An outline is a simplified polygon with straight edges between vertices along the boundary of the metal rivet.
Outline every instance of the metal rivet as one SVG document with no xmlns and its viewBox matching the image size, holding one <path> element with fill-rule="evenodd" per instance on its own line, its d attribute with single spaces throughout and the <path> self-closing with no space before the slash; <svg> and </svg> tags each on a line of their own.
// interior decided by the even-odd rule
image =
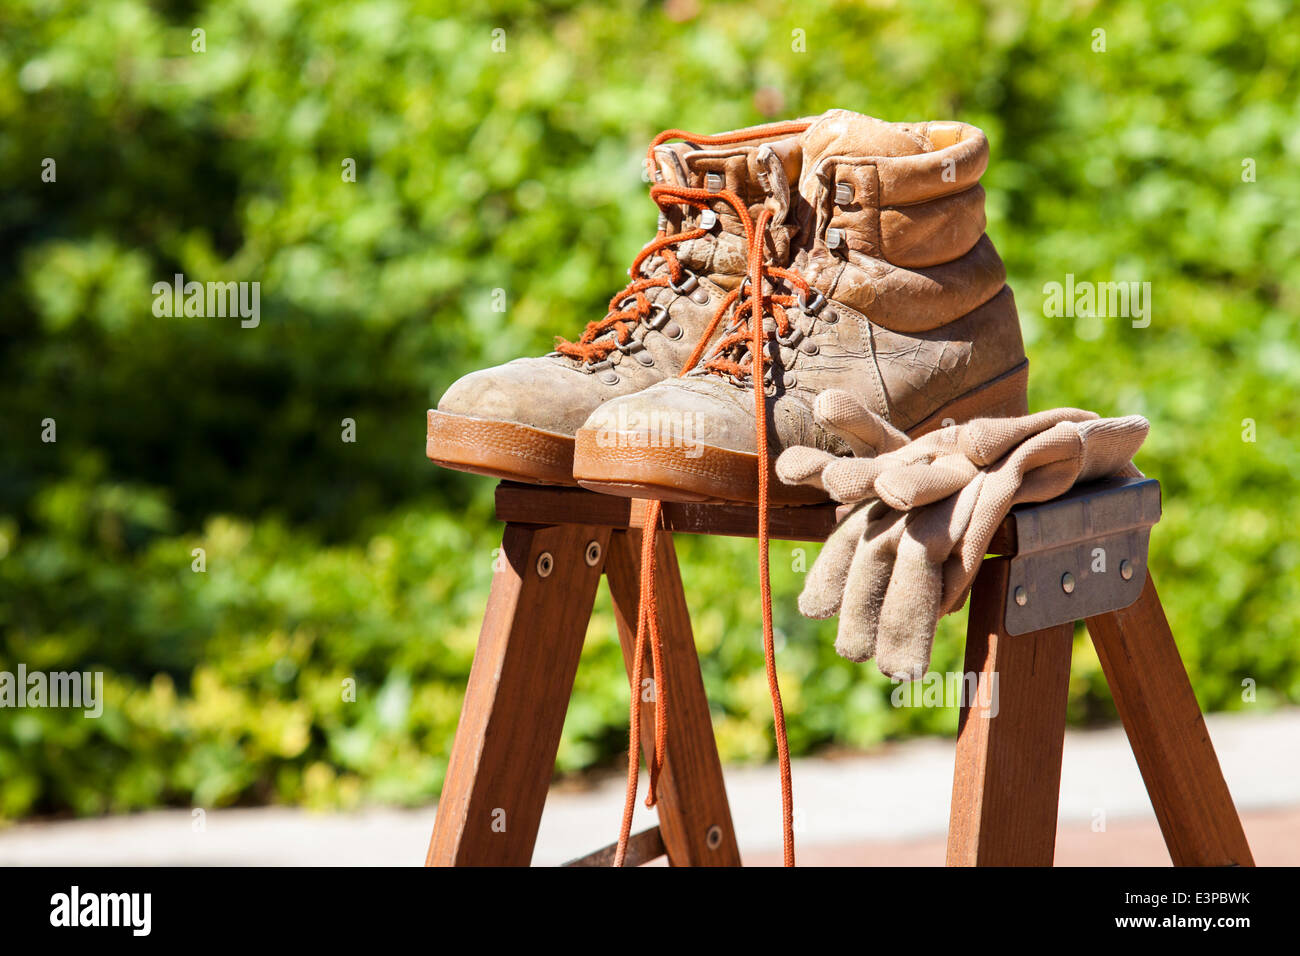
<svg viewBox="0 0 1300 956">
<path fill-rule="evenodd" d="M 713 192 L 717 192 L 722 189 L 724 180 L 722 174 L 712 172 L 705 175 L 705 186 L 708 191 Z"/>
<path fill-rule="evenodd" d="M 670 339 L 675 340 L 680 339 L 684 333 L 682 329 L 676 322 L 669 322 L 662 331 L 664 335 Z"/>
<path fill-rule="evenodd" d="M 1065 594 L 1072 594 L 1075 589 L 1075 577 L 1069 572 L 1065 572 L 1061 579 L 1061 587 Z"/>
<path fill-rule="evenodd" d="M 1127 581 L 1132 579 L 1134 574 L 1134 569 L 1130 560 L 1125 559 L 1121 561 L 1120 568 L 1120 574 L 1123 579 Z"/>
<path fill-rule="evenodd" d="M 548 577 L 552 572 L 554 568 L 554 560 L 551 552 L 542 552 L 537 559 L 536 568 L 538 575 L 543 578 Z"/>
<path fill-rule="evenodd" d="M 842 182 L 836 185 L 835 196 L 835 203 L 842 206 L 851 204 L 854 198 L 852 185 L 846 182 Z"/>
<path fill-rule="evenodd" d="M 1014 591 L 1014 599 L 1016 604 L 1022 607 L 1027 605 L 1028 601 L 1028 595 L 1026 589 L 1022 586 L 1017 586 Z"/>
<path fill-rule="evenodd" d="M 600 543 L 594 540 L 588 543 L 584 556 L 584 558 L 588 566 L 595 567 L 600 561 L 602 551 Z"/>
<path fill-rule="evenodd" d="M 838 228 L 829 228 L 826 234 L 826 244 L 829 249 L 834 249 L 839 247 L 843 240 L 843 232 Z"/>
<path fill-rule="evenodd" d="M 643 350 L 635 353 L 636 360 L 642 365 L 648 367 L 654 365 L 655 361 L 654 356 L 647 351 Z"/>
<path fill-rule="evenodd" d="M 723 832 L 719 825 L 713 825 L 707 830 L 706 837 L 706 844 L 710 850 L 716 850 L 721 846 L 723 839 Z"/>
<path fill-rule="evenodd" d="M 704 305 L 710 301 L 710 296 L 707 290 L 701 286 L 694 291 L 690 296 L 691 299 L 698 304 Z"/>
<path fill-rule="evenodd" d="M 604 384 L 611 385 L 619 384 L 620 379 L 619 375 L 613 371 L 608 371 L 600 375 L 600 379 Z"/>
<path fill-rule="evenodd" d="M 699 227 L 705 230 L 710 230 L 716 225 L 718 218 L 716 213 L 711 210 L 706 210 L 700 215 Z"/>
</svg>

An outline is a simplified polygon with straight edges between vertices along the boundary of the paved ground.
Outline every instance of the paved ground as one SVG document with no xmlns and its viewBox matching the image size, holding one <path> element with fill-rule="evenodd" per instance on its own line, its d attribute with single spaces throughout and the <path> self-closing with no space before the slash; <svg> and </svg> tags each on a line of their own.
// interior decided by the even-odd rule
<svg viewBox="0 0 1300 956">
<path fill-rule="evenodd" d="M 268 808 L 208 812 L 203 832 L 194 832 L 190 811 L 168 811 L 76 822 L 23 824 L 0 831 L 0 865 L 235 865 L 415 865 L 422 861 L 435 810 L 374 810 L 352 814 L 318 814 L 294 809 Z M 940 865 L 943 861 L 953 759 L 952 741 L 922 740 L 892 747 L 870 756 L 795 761 L 794 774 L 800 863 L 812 865 Z M 1167 865 L 1169 861 L 1138 772 L 1121 729 L 1069 732 L 1064 752 L 1057 862 L 1063 865 Z M 1211 734 L 1259 864 L 1300 866 L 1300 709 L 1267 715 L 1218 715 L 1209 719 Z M 535 859 L 538 864 L 557 864 L 614 840 L 622 805 L 622 781 L 611 778 L 586 789 L 559 786 L 547 802 Z M 739 842 L 747 864 L 780 863 L 779 792 L 775 766 L 731 769 L 725 775 Z M 652 811 L 642 810 L 635 829 L 652 824 Z"/>
</svg>

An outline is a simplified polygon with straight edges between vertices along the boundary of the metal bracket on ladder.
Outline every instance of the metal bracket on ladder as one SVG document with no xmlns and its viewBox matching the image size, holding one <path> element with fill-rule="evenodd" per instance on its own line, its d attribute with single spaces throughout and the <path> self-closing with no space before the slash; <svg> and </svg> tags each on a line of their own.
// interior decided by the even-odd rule
<svg viewBox="0 0 1300 956">
<path fill-rule="evenodd" d="M 1019 635 L 1125 608 L 1137 601 L 1146 581 L 1150 529 L 1161 518 L 1160 482 L 1147 478 L 1113 479 L 1083 485 L 1052 501 L 1013 508 L 1015 552 L 1008 575 L 1005 626 L 1008 635 Z"/>
</svg>

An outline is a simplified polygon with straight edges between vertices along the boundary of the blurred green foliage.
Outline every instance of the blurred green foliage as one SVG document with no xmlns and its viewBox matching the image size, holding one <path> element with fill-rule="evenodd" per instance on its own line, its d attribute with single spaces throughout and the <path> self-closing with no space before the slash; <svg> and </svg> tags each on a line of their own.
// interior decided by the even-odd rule
<svg viewBox="0 0 1300 956">
<path fill-rule="evenodd" d="M 1254 682 L 1257 707 L 1300 699 L 1300 544 L 1297 540 L 1300 247 L 1300 42 L 1295 5 L 1278 0 L 1084 3 L 754 3 L 484 4 L 235 0 L 220 3 L 12 0 L 0 8 L 0 442 L 0 669 L 103 669 L 109 698 L 99 721 L 61 710 L 0 711 L 0 819 L 49 812 L 98 813 L 158 805 L 290 801 L 319 806 L 428 801 L 439 790 L 497 544 L 488 480 L 441 471 L 422 460 L 423 411 L 464 371 L 545 349 L 598 314 L 656 219 L 639 172 L 645 143 L 662 127 L 714 130 L 843 106 L 891 119 L 963 118 L 990 134 L 989 232 L 1008 263 L 1032 360 L 1031 404 L 1147 414 L 1154 427 L 1138 464 L 1165 484 L 1165 516 L 1153 539 L 1152 564 L 1201 703 L 1216 710 L 1244 708 L 1243 681 Z M 832 653 L 833 624 L 797 616 L 800 553 L 778 542 L 772 547 L 782 677 L 794 751 L 954 730 L 952 710 L 891 707 L 887 680 Z M 721 748 L 727 760 L 766 759 L 773 752 L 758 629 L 754 543 L 745 540 L 678 541 Z M 625 744 L 626 689 L 610 611 L 598 603 L 560 756 L 563 770 L 609 763 Z M 260 327 L 217 318 L 154 318 L 151 285 L 181 272 L 189 279 L 261 282 Z M 1068 274 L 1092 281 L 1151 281 L 1153 323 L 1044 317 L 1043 286 Z M 1095 656 L 1080 636 L 1070 705 L 1076 721 L 1114 714 Z M 942 625 L 934 668 L 960 669 L 961 614 Z M 356 420 L 356 443 L 340 441 L 342 418 Z M 40 441 L 45 418 L 57 422 L 57 443 Z M 206 572 L 191 571 L 194 548 L 206 549 Z M 491 309 L 496 288 L 507 290 L 507 313 Z M 41 180 L 45 158 L 56 160 L 56 182 Z"/>
</svg>

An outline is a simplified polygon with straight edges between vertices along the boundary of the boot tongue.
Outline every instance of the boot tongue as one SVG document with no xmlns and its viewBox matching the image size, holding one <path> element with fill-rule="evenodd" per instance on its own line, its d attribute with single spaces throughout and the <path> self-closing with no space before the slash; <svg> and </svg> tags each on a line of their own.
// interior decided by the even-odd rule
<svg viewBox="0 0 1300 956">
<path fill-rule="evenodd" d="M 789 210 L 792 181 L 797 181 L 802 154 L 797 136 L 761 144 L 738 144 L 704 150 L 687 142 L 658 146 L 656 153 L 663 182 L 718 193 L 726 189 L 743 200 L 753 221 L 766 208 L 772 211 L 769 248 L 775 247 L 783 261 L 789 246 L 788 229 L 784 226 Z M 669 206 L 665 226 L 668 234 L 704 227 L 710 230 L 705 236 L 674 247 L 681 263 L 693 272 L 706 274 L 725 288 L 733 288 L 743 277 L 746 255 L 744 226 L 729 203 L 720 199 L 710 204 L 711 216 L 689 206 Z"/>
<path fill-rule="evenodd" d="M 789 203 L 790 182 L 797 179 L 801 155 L 799 138 L 792 137 L 768 143 L 748 145 L 742 144 L 704 150 L 689 143 L 664 144 L 656 149 L 661 182 L 713 192 L 730 191 L 745 201 L 754 219 L 765 205 L 773 210 L 775 222 L 780 220 Z M 740 236 L 744 233 L 729 203 L 719 200 L 711 205 L 715 213 Z M 688 220 L 697 220 L 700 214 L 692 208 L 686 211 Z"/>
<path fill-rule="evenodd" d="M 933 148 L 928 138 L 916 124 L 893 123 L 845 110 L 830 110 L 819 118 L 803 135 L 802 141 L 804 156 L 799 182 L 799 191 L 803 198 L 815 206 L 824 162 L 831 157 L 899 157 L 923 154 Z"/>
</svg>

